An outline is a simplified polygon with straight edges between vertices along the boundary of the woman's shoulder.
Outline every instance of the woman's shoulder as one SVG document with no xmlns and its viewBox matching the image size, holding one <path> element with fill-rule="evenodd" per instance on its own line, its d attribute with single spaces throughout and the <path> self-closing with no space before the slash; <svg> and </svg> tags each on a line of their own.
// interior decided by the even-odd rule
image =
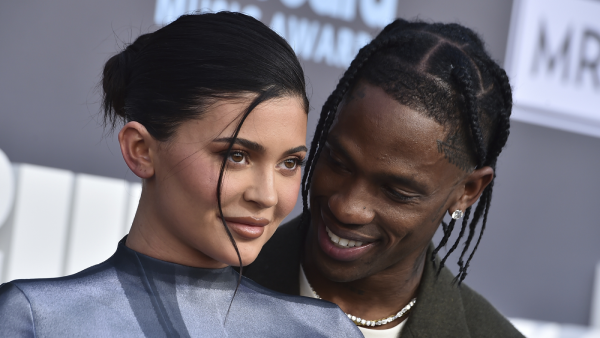
<svg viewBox="0 0 600 338">
<path fill-rule="evenodd" d="M 117 332 L 124 329 L 134 321 L 134 317 L 130 310 L 117 273 L 112 265 L 107 261 L 72 275 L 57 278 L 29 279 L 16 280 L 0 285 L 0 337 L 24 337 L 41 335 L 60 336 L 86 336 L 95 330 L 99 332 Z"/>
<path fill-rule="evenodd" d="M 116 274 L 110 260 L 106 261 L 83 270 L 74 274 L 61 277 L 51 278 L 23 279 L 18 279 L 2 285 L 1 292 L 5 285 L 10 289 L 15 288 L 19 289 L 26 297 L 38 299 L 41 297 L 52 297 L 64 292 L 68 292 L 71 296 L 75 296 L 88 289 L 95 289 L 99 286 L 105 284 L 113 278 Z"/>
<path fill-rule="evenodd" d="M 276 322 L 279 323 L 277 329 L 301 330 L 303 337 L 362 337 L 361 333 L 338 306 L 330 302 L 318 299 L 280 293 L 266 288 L 243 276 L 238 295 L 240 302 L 248 304 L 259 317 L 271 319 L 277 318 Z"/>
<path fill-rule="evenodd" d="M 22 337 L 34 337 L 35 335 L 31 308 L 28 300 L 25 294 L 13 283 L 0 284 L 0 336 L 3 337 L 17 336 Z"/>
<path fill-rule="evenodd" d="M 91 301 L 95 298 L 104 297 L 110 292 L 114 292 L 116 284 L 115 272 L 107 261 L 91 267 L 74 274 L 62 277 L 52 278 L 24 279 L 19 279 L 0 285 L 0 312 L 10 308 L 12 303 L 17 303 L 21 306 L 25 306 L 31 309 L 30 312 L 44 311 L 50 309 L 59 310 L 62 308 L 68 309 L 79 300 L 84 299 Z"/>
</svg>

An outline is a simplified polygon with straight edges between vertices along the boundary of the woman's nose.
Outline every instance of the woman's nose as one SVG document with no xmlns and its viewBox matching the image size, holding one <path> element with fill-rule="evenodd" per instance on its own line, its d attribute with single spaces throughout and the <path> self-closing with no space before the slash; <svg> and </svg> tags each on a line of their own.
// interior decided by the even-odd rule
<svg viewBox="0 0 600 338">
<path fill-rule="evenodd" d="M 246 190 L 244 194 L 244 198 L 246 201 L 256 203 L 261 208 L 269 208 L 275 206 L 278 202 L 278 198 L 276 186 L 275 177 L 273 170 L 261 170 L 253 176 L 253 181 Z"/>
</svg>

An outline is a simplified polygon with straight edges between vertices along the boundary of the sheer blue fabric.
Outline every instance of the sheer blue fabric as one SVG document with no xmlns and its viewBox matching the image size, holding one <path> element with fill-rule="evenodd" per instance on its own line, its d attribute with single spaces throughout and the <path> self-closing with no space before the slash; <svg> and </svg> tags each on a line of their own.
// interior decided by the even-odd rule
<svg viewBox="0 0 600 338">
<path fill-rule="evenodd" d="M 0 337 L 231 337 L 363 337 L 358 329 L 335 304 L 303 297 L 284 295 L 265 288 L 244 277 L 227 315 L 227 313 L 239 276 L 231 267 L 220 269 L 195 268 L 162 261 L 144 255 L 127 248 L 122 239 L 115 254 L 106 261 L 70 276 L 52 279 L 17 280 L 0 286 Z"/>
</svg>

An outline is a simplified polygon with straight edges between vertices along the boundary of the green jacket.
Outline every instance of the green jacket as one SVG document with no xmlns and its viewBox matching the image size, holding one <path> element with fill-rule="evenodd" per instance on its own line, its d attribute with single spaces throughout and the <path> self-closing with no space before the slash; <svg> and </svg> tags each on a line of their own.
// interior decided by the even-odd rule
<svg viewBox="0 0 600 338">
<path fill-rule="evenodd" d="M 452 284 L 454 276 L 447 268 L 443 269 L 437 278 L 431 259 L 426 259 L 423 275 L 417 294 L 417 303 L 412 309 L 399 338 L 434 337 L 459 337 L 463 338 L 478 337 L 494 338 L 525 337 L 516 330 L 508 320 L 480 295 L 464 284 L 459 287 Z M 272 238 L 263 248 L 255 262 L 244 268 L 243 275 L 270 289 L 287 294 L 300 295 L 299 276 L 300 254 L 302 236 L 299 230 L 299 217 L 279 227 Z M 427 251 L 430 258 L 432 248 Z"/>
</svg>

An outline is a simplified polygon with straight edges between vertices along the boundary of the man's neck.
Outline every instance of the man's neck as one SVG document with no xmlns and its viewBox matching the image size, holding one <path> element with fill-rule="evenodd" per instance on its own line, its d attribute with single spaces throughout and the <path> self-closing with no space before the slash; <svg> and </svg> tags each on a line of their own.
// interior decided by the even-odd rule
<svg viewBox="0 0 600 338">
<path fill-rule="evenodd" d="M 395 314 L 414 298 L 421 280 L 424 265 L 424 261 L 426 256 L 424 251 L 415 261 L 403 264 L 401 263 L 367 277 L 349 282 L 336 282 L 328 279 L 312 261 L 310 257 L 305 257 L 302 264 L 309 283 L 321 298 L 335 303 L 345 312 L 367 320 L 378 320 Z M 386 329 L 395 326 L 399 321 L 376 327 L 380 329 Z"/>
</svg>

